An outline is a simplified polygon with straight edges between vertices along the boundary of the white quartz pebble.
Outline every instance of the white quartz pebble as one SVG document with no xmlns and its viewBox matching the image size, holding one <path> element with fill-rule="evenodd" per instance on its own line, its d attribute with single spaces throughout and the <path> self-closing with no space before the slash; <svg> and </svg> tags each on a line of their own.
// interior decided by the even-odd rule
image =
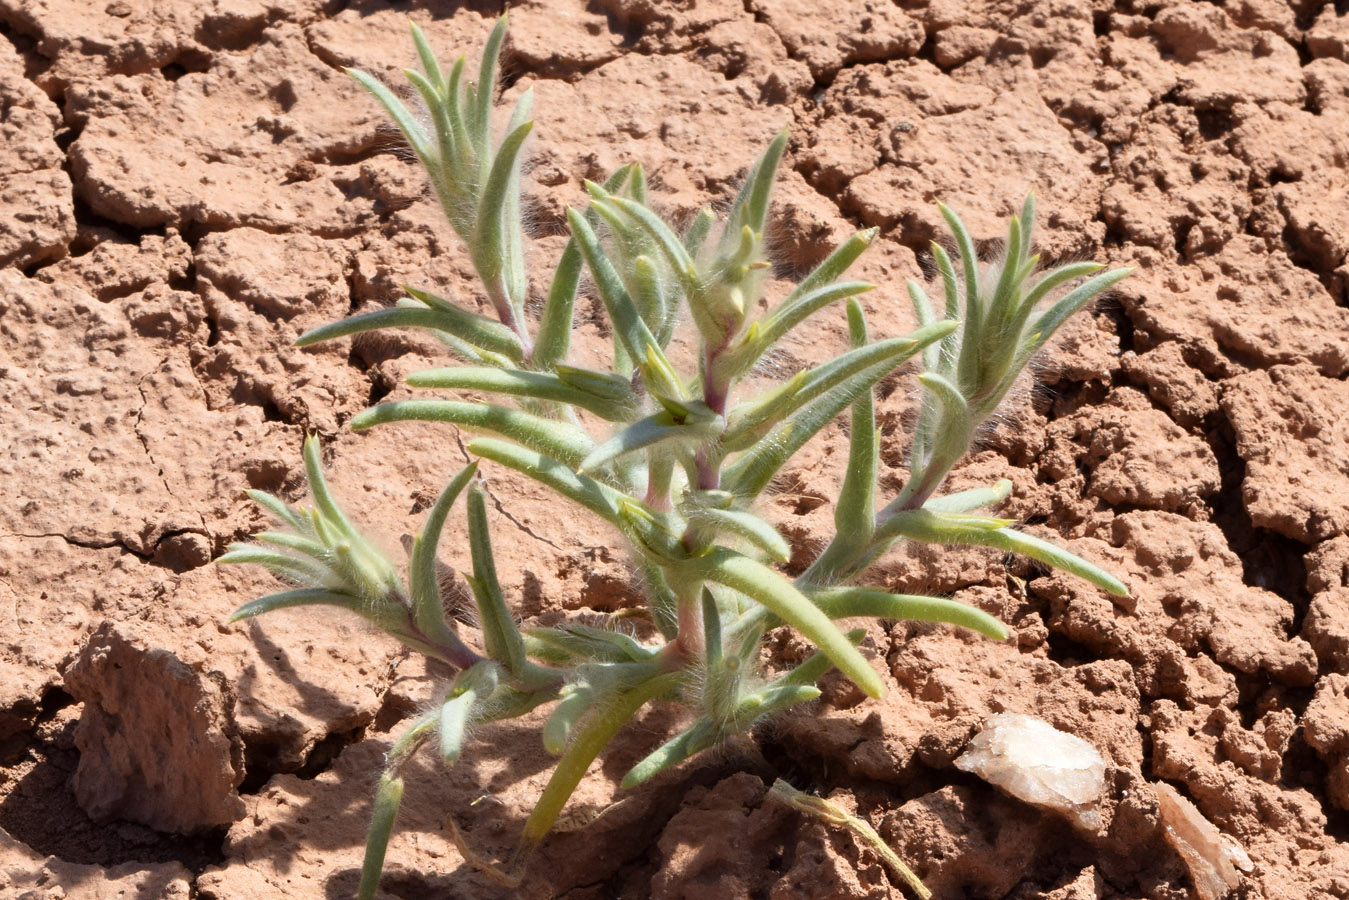
<svg viewBox="0 0 1349 900">
<path fill-rule="evenodd" d="M 1034 806 L 1063 813 L 1081 829 L 1094 832 L 1100 830 L 1101 822 L 1097 806 L 1105 787 L 1105 762 L 1094 746 L 1078 737 L 1058 730 L 1042 719 L 1023 714 L 1001 713 L 989 718 L 982 731 L 971 740 L 967 749 L 954 763 L 958 768 L 975 774 L 1009 794 Z"/>
</svg>

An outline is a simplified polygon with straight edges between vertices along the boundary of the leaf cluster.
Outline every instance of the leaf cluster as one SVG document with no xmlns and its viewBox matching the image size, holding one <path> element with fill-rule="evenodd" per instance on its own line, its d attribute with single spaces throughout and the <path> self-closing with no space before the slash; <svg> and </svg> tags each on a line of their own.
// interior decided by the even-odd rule
<svg viewBox="0 0 1349 900">
<path fill-rule="evenodd" d="M 398 306 L 322 326 L 300 337 L 301 346 L 376 329 L 412 327 L 436 335 L 458 363 L 412 374 L 408 385 L 441 394 L 375 405 L 352 420 L 356 431 L 409 420 L 440 422 L 476 433 L 467 450 L 479 460 L 520 473 L 588 510 L 624 536 L 645 588 L 644 607 L 659 637 L 648 644 L 620 631 L 575 623 L 520 630 L 499 583 L 476 461 L 449 480 L 413 543 L 406 581 L 350 524 L 328 492 L 315 439 L 305 442 L 305 462 L 315 508 L 302 511 L 260 492 L 253 497 L 290 528 L 232 548 L 222 561 L 261 564 L 295 587 L 246 604 L 234 618 L 310 603 L 348 608 L 416 650 L 449 662 L 459 672 L 435 710 L 416 720 L 390 752 L 376 805 L 360 896 L 372 897 L 402 791 L 401 766 L 420 745 L 435 739 L 447 764 L 458 759 L 466 734 L 475 724 L 552 705 L 541 739 L 560 760 L 526 824 L 511 878 L 553 825 L 591 762 L 643 705 L 656 699 L 682 702 L 693 712 L 693 722 L 632 768 L 622 784 L 631 787 L 818 694 L 818 678 L 835 666 L 869 695 L 879 696 L 883 681 L 858 646 L 864 632 L 840 630 L 837 620 L 863 617 L 947 622 L 1003 640 L 1006 627 L 978 609 L 948 599 L 899 594 L 856 582 L 898 540 L 981 545 L 1021 553 L 1122 595 L 1125 586 L 1088 562 L 978 511 L 1007 497 L 1011 483 L 941 496 L 940 485 L 1031 359 L 1067 317 L 1126 273 L 1084 262 L 1040 274 L 1031 252 L 1034 198 L 1010 222 L 1006 252 L 982 268 L 967 229 L 943 206 L 959 255 L 933 245 L 945 303 L 940 319 L 917 281 L 907 285 L 921 327 L 905 336 L 873 340 L 859 297 L 873 286 L 845 276 L 876 236 L 875 228 L 850 237 L 784 296 L 772 298 L 765 236 L 771 188 L 788 139 L 780 133 L 751 167 L 728 214 L 719 218 L 709 205 L 679 228 L 652 209 L 644 169 L 635 162 L 588 186 L 589 204 L 567 212 L 571 232 L 535 322 L 528 317 L 518 176 L 531 104 L 525 93 L 496 140 L 492 129 L 493 84 L 506 29 L 504 17 L 489 37 L 477 83 L 467 81 L 462 57 L 445 72 L 416 26 L 412 36 L 423 68 L 406 74 L 428 114 L 426 125 L 388 88 L 359 70 L 350 73 L 382 104 L 421 160 L 449 224 L 462 241 L 496 317 L 483 316 L 425 289 L 411 288 Z M 794 579 L 777 568 L 791 555 L 787 541 L 759 511 L 775 477 L 798 451 L 843 413 L 850 417 L 847 471 L 835 508 L 835 532 L 817 561 Z M 920 362 L 923 398 L 906 486 L 891 500 L 879 498 L 875 385 L 913 358 Z M 843 305 L 852 345 L 836 358 L 740 398 L 762 359 L 814 316 Z M 436 550 L 452 508 L 462 494 L 481 637 L 470 646 L 445 614 L 436 571 Z M 601 371 L 568 362 L 576 299 L 586 273 L 612 327 L 612 367 Z M 806 636 L 819 651 L 796 667 L 770 677 L 761 664 L 763 634 L 785 623 Z M 697 352 L 692 367 L 677 365 L 670 348 L 684 325 Z M 489 395 L 489 401 L 462 399 L 463 391 Z"/>
</svg>

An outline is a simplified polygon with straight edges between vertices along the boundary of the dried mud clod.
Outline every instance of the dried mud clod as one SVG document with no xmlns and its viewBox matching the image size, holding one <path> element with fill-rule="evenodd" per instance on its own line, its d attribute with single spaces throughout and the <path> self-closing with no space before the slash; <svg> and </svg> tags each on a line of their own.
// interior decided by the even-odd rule
<svg viewBox="0 0 1349 900">
<path fill-rule="evenodd" d="M 234 717 L 237 700 L 221 673 L 200 673 L 163 650 L 152 650 L 121 632 L 115 625 L 105 624 L 92 635 L 77 660 L 64 672 L 67 691 L 85 706 L 74 735 L 81 763 L 70 785 L 82 808 L 97 821 L 128 820 L 162 831 L 183 833 L 231 823 L 242 815 L 243 804 L 236 791 L 244 779 L 243 746 Z"/>
<path fill-rule="evenodd" d="M 653 711 L 581 787 L 576 830 L 555 834 L 519 891 L 524 897 L 898 897 L 903 888 L 861 843 L 765 799 L 775 773 L 866 818 L 941 898 L 1180 898 L 1205 889 L 1166 839 L 1153 782 L 1164 780 L 1252 857 L 1230 896 L 1332 898 L 1349 891 L 1349 481 L 1349 16 L 1340 2 L 1280 2 L 824 3 L 531 0 L 513 6 L 506 95 L 533 87 L 541 119 L 526 183 L 543 258 L 560 253 L 562 214 L 594 179 L 635 158 L 647 165 L 663 209 L 679 214 L 733 195 L 740 161 L 787 124 L 793 139 L 778 193 L 779 271 L 802 270 L 857 226 L 883 228 L 859 275 L 882 286 L 865 298 L 874 333 L 909 331 L 901 279 L 930 273 L 934 196 L 957 208 L 990 254 L 1002 219 L 1030 187 L 1054 214 L 1039 238 L 1046 262 L 1099 256 L 1137 271 L 1046 356 L 1046 388 L 1027 392 L 954 480 L 1015 482 L 1005 513 L 1127 577 L 1127 601 L 977 549 L 887 558 L 876 576 L 894 590 L 940 590 L 1000 615 L 1015 633 L 1004 645 L 913 622 L 871 627 L 866 643 L 891 690 L 874 704 L 829 681 L 819 704 L 754 736 L 773 773 L 732 749 L 624 795 L 615 780 L 678 724 Z M 408 15 L 443 52 L 479 45 L 497 8 L 382 2 L 92 3 L 4 0 L 0 15 L 0 497 L 0 894 L 328 898 L 354 891 L 375 772 L 401 717 L 429 701 L 439 676 L 405 663 L 394 645 L 346 620 L 281 616 L 254 627 L 222 624 L 262 583 L 206 564 L 260 523 L 243 490 L 295 491 L 302 435 L 323 433 L 343 499 L 394 548 L 426 490 L 463 462 L 451 431 L 417 426 L 352 435 L 346 421 L 374 398 L 411 396 L 401 376 L 439 360 L 437 347 L 407 335 L 298 351 L 293 338 L 319 322 L 393 302 L 403 283 L 427 284 L 471 308 L 478 296 L 411 163 L 341 65 L 389 75 L 405 64 Z M 443 822 L 446 808 L 483 853 L 506 853 L 551 762 L 528 732 L 500 726 L 478 734 L 473 767 L 414 770 L 385 888 L 397 896 L 505 895 L 465 865 Z M 604 616 L 627 606 L 625 565 L 610 535 L 516 477 L 490 472 L 505 589 L 525 617 Z M 953 765 L 981 723 L 999 712 L 1034 715 L 1097 746 L 1107 763 L 1101 832 L 1080 840 L 1065 821 L 1003 796 Z M 797 460 L 770 513 L 805 566 L 832 516 L 847 435 L 836 425 L 823 445 Z M 39 736 L 63 683 L 79 703 L 62 711 L 82 773 L 63 792 L 42 830 L 28 816 Z M 93 864 L 91 829 L 132 835 L 131 819 L 168 831 L 228 826 L 219 851 L 164 850 L 187 862 L 142 862 L 128 837 Z M 916 403 L 900 389 L 878 400 L 886 479 L 902 483 L 907 449 L 894 436 Z M 828 359 L 847 344 L 841 318 L 786 349 L 783 370 Z M 587 353 L 601 338 L 582 314 L 574 342 Z M 800 658 L 789 634 L 774 643 L 774 664 Z"/>
</svg>

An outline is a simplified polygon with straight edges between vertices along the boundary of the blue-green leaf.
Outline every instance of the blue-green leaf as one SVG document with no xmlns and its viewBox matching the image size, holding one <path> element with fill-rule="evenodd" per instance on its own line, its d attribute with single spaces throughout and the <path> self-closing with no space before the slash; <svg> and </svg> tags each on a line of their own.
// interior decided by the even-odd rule
<svg viewBox="0 0 1349 900">
<path fill-rule="evenodd" d="M 721 430 L 722 420 L 708 409 L 701 401 L 692 401 L 687 406 L 688 412 L 678 419 L 668 411 L 664 410 L 634 422 L 595 448 L 580 464 L 578 471 L 592 471 L 623 455 L 637 450 L 672 441 L 686 444 L 707 439 Z"/>
<path fill-rule="evenodd" d="M 869 696 L 878 697 L 884 692 L 883 682 L 867 661 L 819 608 L 779 573 L 747 557 L 723 548 L 716 548 L 697 561 L 706 579 L 738 591 L 763 606 L 806 636 L 828 655 L 835 665 Z"/>
<path fill-rule="evenodd" d="M 588 410 L 609 421 L 622 421 L 630 417 L 635 408 L 636 397 L 629 388 L 629 403 L 615 403 L 574 387 L 556 374 L 523 370 L 504 370 L 493 367 L 474 367 L 458 366 L 417 371 L 408 376 L 407 382 L 411 387 L 486 391 L 572 405 Z"/>
<path fill-rule="evenodd" d="M 930 499 L 924 503 L 923 508 L 935 512 L 964 513 L 1000 502 L 1010 495 L 1014 483 L 1007 479 L 1000 479 L 990 487 L 971 489 Z"/>
<path fill-rule="evenodd" d="M 428 169 L 433 169 L 437 159 L 426 132 L 404 105 L 387 87 L 364 71 L 347 67 L 344 71 L 376 98 L 406 137 L 414 150 Z"/>
<path fill-rule="evenodd" d="M 434 640 L 459 642 L 457 638 L 450 630 L 444 619 L 443 602 L 436 565 L 438 548 L 448 514 L 460 494 L 476 474 L 477 461 L 468 464 L 445 486 L 431 509 L 420 533 L 414 540 L 409 565 L 409 577 L 414 620 L 419 629 Z"/>
<path fill-rule="evenodd" d="M 394 327 L 412 327 L 432 329 L 447 332 L 477 347 L 504 355 L 517 362 L 523 359 L 523 350 L 517 337 L 505 326 L 477 314 L 462 310 L 452 313 L 444 309 L 394 307 L 357 315 L 320 326 L 307 332 L 296 340 L 297 346 L 307 346 L 323 341 L 368 331 Z M 409 291 L 420 300 L 426 296 L 421 292 Z"/>
<path fill-rule="evenodd" d="M 359 598 L 322 588 L 300 588 L 292 590 L 270 594 L 247 603 L 238 608 L 231 616 L 229 621 L 234 622 L 250 618 L 279 609 L 310 605 L 326 605 L 339 607 L 359 613 L 363 612 L 363 605 Z"/>
<path fill-rule="evenodd" d="M 537 452 L 497 440 L 478 438 L 469 443 L 467 448 L 470 453 L 499 463 L 527 475 L 544 484 L 563 496 L 580 504 L 621 529 L 624 524 L 620 501 L 627 498 L 620 492 L 588 476 L 580 475 L 556 459 L 547 457 Z"/>
<path fill-rule="evenodd" d="M 499 434 L 575 467 L 594 449 L 590 438 L 578 427 L 499 405 L 453 401 L 397 401 L 366 409 L 352 418 L 351 427 L 358 432 L 381 424 L 399 421 L 426 421 L 450 423 L 474 430 Z"/>
<path fill-rule="evenodd" d="M 996 640 L 1004 640 L 1009 636 L 1006 626 L 996 618 L 975 607 L 949 599 L 915 595 L 895 594 L 876 588 L 838 587 L 810 591 L 808 596 L 831 618 L 873 617 L 947 623 L 969 628 Z"/>
</svg>

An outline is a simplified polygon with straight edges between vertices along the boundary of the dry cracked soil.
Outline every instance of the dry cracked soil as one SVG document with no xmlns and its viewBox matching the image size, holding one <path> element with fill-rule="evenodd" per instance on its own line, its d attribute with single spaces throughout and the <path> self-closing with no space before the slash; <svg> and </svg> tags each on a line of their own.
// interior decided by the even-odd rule
<svg viewBox="0 0 1349 900">
<path fill-rule="evenodd" d="M 939 199 L 958 209 L 987 252 L 1029 188 L 1040 196 L 1042 256 L 1136 266 L 1135 274 L 1063 332 L 1026 390 L 953 477 L 956 488 L 1012 479 L 1003 514 L 1122 575 L 1133 593 L 1126 601 L 991 551 L 897 552 L 874 575 L 892 588 L 941 592 L 999 614 L 1014 632 L 1006 644 L 918 623 L 872 622 L 866 645 L 889 687 L 884 700 L 867 702 L 834 676 L 814 706 L 626 794 L 615 781 L 680 720 L 662 707 L 642 716 L 581 787 L 571 815 L 541 849 L 517 893 L 528 898 L 875 898 L 907 896 L 870 846 L 767 798 L 772 772 L 865 816 L 940 898 L 1182 898 L 1205 895 L 1164 837 L 1157 784 L 1181 793 L 1252 858 L 1232 898 L 1349 898 L 1349 6 L 1317 0 L 840 0 L 527 0 L 512 5 L 504 95 L 536 92 L 526 189 L 539 272 L 556 256 L 583 182 L 640 159 L 672 216 L 730 197 L 749 160 L 784 126 L 792 135 L 773 214 L 779 277 L 802 271 L 858 226 L 881 228 L 861 266 L 874 333 L 897 336 L 911 328 L 902 279 L 930 274 Z M 409 17 L 444 55 L 479 48 L 500 5 L 388 0 L 0 0 L 0 897 L 338 898 L 353 894 L 375 775 L 392 736 L 446 676 L 349 617 L 291 612 L 229 626 L 230 610 L 274 586 L 264 573 L 210 565 L 226 546 L 265 525 L 246 488 L 300 495 L 302 436 L 320 434 L 336 490 L 394 551 L 464 454 L 453 428 L 403 424 L 354 435 L 345 423 L 374 400 L 405 395 L 404 374 L 445 360 L 428 340 L 402 333 L 296 350 L 294 337 L 319 323 L 392 303 L 407 282 L 480 304 L 467 264 L 378 109 L 340 69 L 355 64 L 395 83 L 412 60 Z M 382 887 L 388 898 L 508 897 L 467 864 L 447 834 L 450 813 L 484 854 L 506 854 L 550 766 L 529 719 L 481 730 L 458 768 L 418 761 Z M 488 470 L 504 587 L 525 621 L 595 616 L 633 603 L 632 577 L 614 536 L 519 478 Z M 1109 765 L 1101 828 L 1093 834 L 1000 793 L 951 762 L 995 712 L 1031 713 L 1096 745 Z M 840 423 L 790 468 L 767 511 L 806 563 L 830 527 L 845 443 Z M 906 374 L 881 399 L 884 485 L 902 484 L 914 383 Z M 781 353 L 784 373 L 838 352 L 847 329 L 835 313 Z M 599 346 L 593 301 L 582 301 L 578 346 Z M 779 633 L 769 663 L 801 658 L 801 639 Z"/>
</svg>

